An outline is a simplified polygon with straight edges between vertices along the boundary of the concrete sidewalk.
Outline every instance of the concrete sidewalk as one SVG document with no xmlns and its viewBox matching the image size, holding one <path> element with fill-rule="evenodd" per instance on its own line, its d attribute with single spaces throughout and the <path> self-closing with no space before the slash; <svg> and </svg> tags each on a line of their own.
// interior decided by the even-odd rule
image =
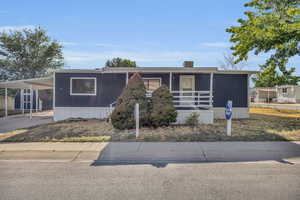
<svg viewBox="0 0 300 200">
<path fill-rule="evenodd" d="M 189 142 L 178 143 L 174 142 L 136 142 L 88 143 L 64 143 L 58 142 L 56 143 L 0 143 L 0 160 L 37 160 L 46 161 L 69 162 L 90 162 L 94 165 L 136 164 L 173 163 L 217 162 L 242 162 L 267 161 L 292 162 L 290 163 L 300 162 L 300 142 Z"/>
</svg>

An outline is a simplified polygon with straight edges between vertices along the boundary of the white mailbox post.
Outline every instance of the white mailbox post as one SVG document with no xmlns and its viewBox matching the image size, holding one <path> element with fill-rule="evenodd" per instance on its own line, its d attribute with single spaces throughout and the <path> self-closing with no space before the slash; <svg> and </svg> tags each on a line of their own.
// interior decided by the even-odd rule
<svg viewBox="0 0 300 200">
<path fill-rule="evenodd" d="M 135 105 L 135 114 L 136 128 L 136 138 L 138 138 L 139 134 L 139 105 L 137 102 Z"/>
<path fill-rule="evenodd" d="M 227 122 L 227 136 L 231 136 L 232 122 L 232 101 L 230 100 L 229 99 L 225 107 L 225 115 Z"/>
</svg>

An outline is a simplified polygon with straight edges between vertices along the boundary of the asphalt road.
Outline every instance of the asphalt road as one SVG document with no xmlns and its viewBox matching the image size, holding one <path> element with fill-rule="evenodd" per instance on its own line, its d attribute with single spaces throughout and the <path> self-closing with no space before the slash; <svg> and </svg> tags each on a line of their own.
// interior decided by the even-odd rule
<svg viewBox="0 0 300 200">
<path fill-rule="evenodd" d="M 273 161 L 255 162 L 237 162 L 233 163 L 229 162 L 193 163 L 171 164 L 161 167 L 150 165 L 105 165 L 91 166 L 91 162 L 64 162 L 14 161 L 0 161 L 0 200 L 20 199 L 25 200 L 41 200 L 66 199 L 71 200 L 76 199 L 80 200 L 91 199 L 103 200 L 110 199 L 170 199 L 174 200 L 191 199 L 256 199 L 273 199 L 300 199 L 300 164 L 296 163 L 292 164 Z"/>
</svg>

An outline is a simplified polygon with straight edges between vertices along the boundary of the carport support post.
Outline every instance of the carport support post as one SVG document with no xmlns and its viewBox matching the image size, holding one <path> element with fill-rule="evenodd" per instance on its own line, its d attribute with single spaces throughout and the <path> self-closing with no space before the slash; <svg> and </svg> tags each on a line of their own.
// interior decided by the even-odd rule
<svg viewBox="0 0 300 200">
<path fill-rule="evenodd" d="M 20 102 L 21 106 L 20 104 L 20 109 L 22 109 L 22 113 L 24 116 L 24 92 L 23 94 L 24 90 L 25 89 L 21 89 L 20 92 Z"/>
<path fill-rule="evenodd" d="M 7 97 L 8 99 L 7 94 L 7 88 L 5 88 L 5 117 L 9 116 L 8 115 L 8 100 Z"/>
<path fill-rule="evenodd" d="M 36 100 L 35 98 L 36 104 L 35 103 L 36 106 L 36 112 L 38 112 L 38 90 L 36 90 Z"/>
<path fill-rule="evenodd" d="M 33 95 L 32 84 L 30 87 L 30 119 L 32 119 L 32 115 L 33 101 Z"/>
</svg>

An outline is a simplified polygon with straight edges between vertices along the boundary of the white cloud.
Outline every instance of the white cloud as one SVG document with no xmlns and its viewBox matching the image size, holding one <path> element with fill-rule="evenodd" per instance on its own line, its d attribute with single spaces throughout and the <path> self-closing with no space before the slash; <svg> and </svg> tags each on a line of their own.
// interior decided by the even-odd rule
<svg viewBox="0 0 300 200">
<path fill-rule="evenodd" d="M 25 29 L 33 29 L 36 27 L 32 25 L 26 25 L 24 26 L 1 26 L 0 28 L 0 32 L 16 31 L 19 31 Z"/>
<path fill-rule="evenodd" d="M 120 46 L 112 44 L 104 43 L 96 43 L 95 45 L 99 47 L 118 47 Z"/>
<path fill-rule="evenodd" d="M 78 44 L 79 43 L 71 42 L 62 42 L 61 41 L 62 45 L 67 46 L 77 46 Z"/>
<path fill-rule="evenodd" d="M 225 42 L 207 42 L 205 43 L 201 43 L 201 46 L 210 47 L 222 47 L 223 48 L 232 46 L 229 44 L 231 43 Z"/>
</svg>

